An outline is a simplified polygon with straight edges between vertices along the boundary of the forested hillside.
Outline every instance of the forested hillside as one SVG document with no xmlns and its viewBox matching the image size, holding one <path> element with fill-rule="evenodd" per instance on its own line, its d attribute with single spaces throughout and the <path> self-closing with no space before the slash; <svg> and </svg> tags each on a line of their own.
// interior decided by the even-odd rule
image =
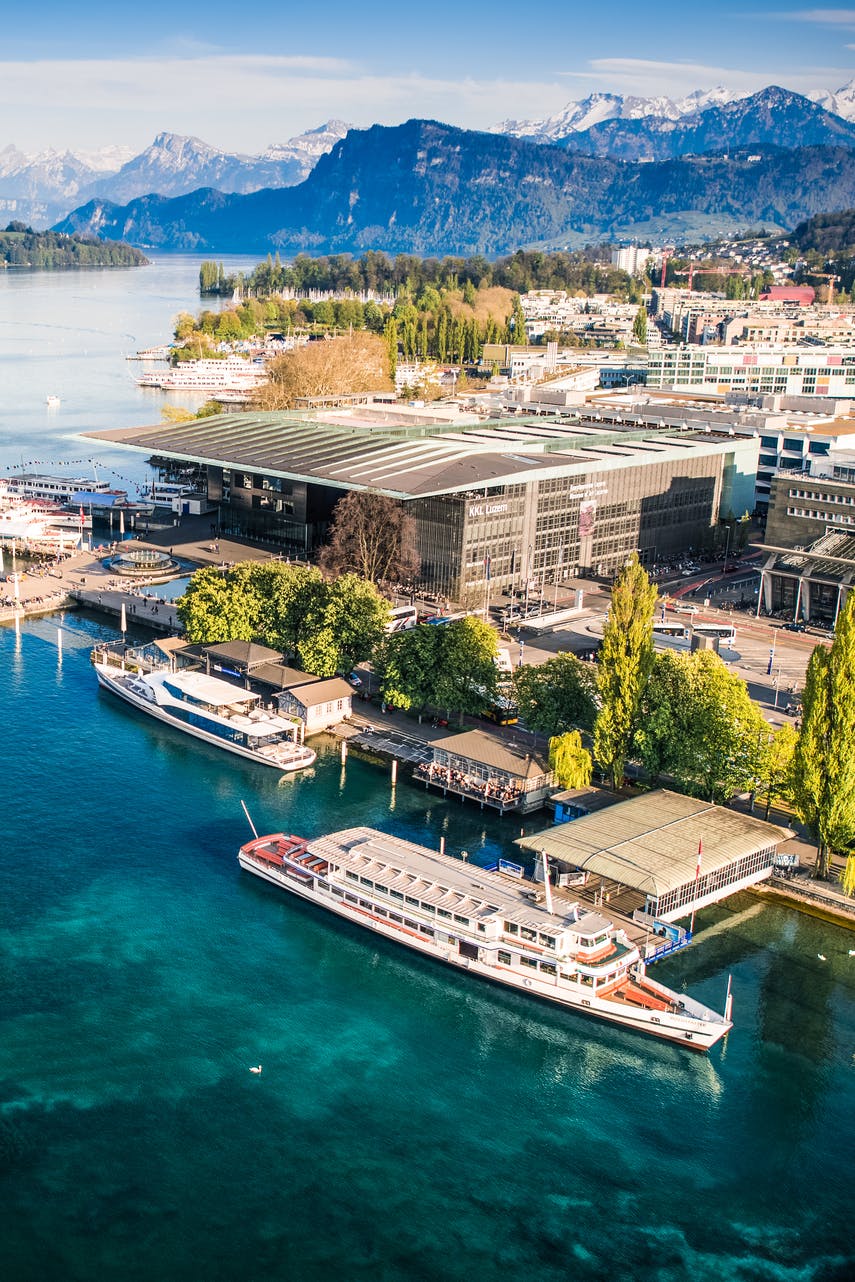
<svg viewBox="0 0 855 1282">
<path fill-rule="evenodd" d="M 118 208 L 98 201 L 83 207 L 58 226 L 64 231 L 112 235 L 140 245 L 200 252 L 361 253 L 370 249 L 427 256 L 438 254 L 499 255 L 523 247 L 576 245 L 634 229 L 634 233 L 716 226 L 722 231 L 760 224 L 788 228 L 814 213 L 855 205 L 855 152 L 848 147 L 820 146 L 713 156 L 690 156 L 661 163 L 630 163 L 567 153 L 561 148 L 457 129 L 434 122 L 414 120 L 398 127 L 353 131 L 319 162 L 307 180 L 298 187 L 237 196 L 204 189 L 170 201 L 153 195 Z"/>
<path fill-rule="evenodd" d="M 140 251 L 127 244 L 115 241 L 68 235 L 52 231 L 36 232 L 23 224 L 12 221 L 0 235 L 0 264 L 8 268 L 14 267 L 52 270 L 84 267 L 135 266 L 145 265 L 148 261 Z"/>
</svg>

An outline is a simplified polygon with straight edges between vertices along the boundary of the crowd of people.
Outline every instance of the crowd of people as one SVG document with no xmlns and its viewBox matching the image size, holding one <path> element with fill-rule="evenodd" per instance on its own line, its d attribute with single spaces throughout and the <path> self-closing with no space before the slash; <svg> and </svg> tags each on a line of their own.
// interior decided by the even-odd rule
<svg viewBox="0 0 855 1282">
<path fill-rule="evenodd" d="M 13 612 L 18 611 L 26 613 L 27 611 L 34 612 L 56 608 L 66 597 L 67 593 L 62 587 L 47 593 L 29 596 L 25 599 L 17 599 L 7 591 L 4 596 L 0 597 L 0 607 Z"/>
<path fill-rule="evenodd" d="M 431 763 L 424 763 L 417 767 L 416 774 L 429 782 L 441 787 L 446 787 L 503 808 L 516 805 L 521 795 L 522 790 L 520 786 L 507 779 L 495 778 L 484 779 L 450 767 Z"/>
</svg>

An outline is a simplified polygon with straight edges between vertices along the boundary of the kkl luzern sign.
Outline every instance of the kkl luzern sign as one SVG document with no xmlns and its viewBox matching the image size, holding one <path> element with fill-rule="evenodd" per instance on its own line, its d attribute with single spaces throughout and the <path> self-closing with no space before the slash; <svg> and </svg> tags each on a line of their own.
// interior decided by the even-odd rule
<svg viewBox="0 0 855 1282">
<path fill-rule="evenodd" d="M 495 515 L 504 513 L 509 510 L 509 506 L 508 502 L 497 503 L 470 504 L 468 511 L 469 517 L 475 517 Z"/>
</svg>

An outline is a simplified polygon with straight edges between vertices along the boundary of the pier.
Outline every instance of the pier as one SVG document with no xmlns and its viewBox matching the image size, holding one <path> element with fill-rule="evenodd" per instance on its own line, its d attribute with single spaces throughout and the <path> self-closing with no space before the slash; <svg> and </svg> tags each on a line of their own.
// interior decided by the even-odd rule
<svg viewBox="0 0 855 1282">
<path fill-rule="evenodd" d="M 174 604 L 147 592 L 141 593 L 112 588 L 72 588 L 67 594 L 68 600 L 83 607 L 101 611 L 120 619 L 123 605 L 128 626 L 143 625 L 157 632 L 172 635 L 181 631 L 181 623 Z"/>
</svg>

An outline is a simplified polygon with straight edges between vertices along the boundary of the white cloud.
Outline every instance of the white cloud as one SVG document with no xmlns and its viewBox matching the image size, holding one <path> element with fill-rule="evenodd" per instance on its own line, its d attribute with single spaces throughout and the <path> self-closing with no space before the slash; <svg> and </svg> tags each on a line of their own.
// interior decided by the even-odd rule
<svg viewBox="0 0 855 1282">
<path fill-rule="evenodd" d="M 78 150 L 122 143 L 141 150 L 159 130 L 197 135 L 212 144 L 241 152 L 255 152 L 336 116 L 360 126 L 398 123 L 412 116 L 430 117 L 471 128 L 486 128 L 500 119 L 541 117 L 562 109 L 570 97 L 582 97 L 596 89 L 646 96 L 679 94 L 720 84 L 747 94 L 774 82 L 798 90 L 834 89 L 852 78 L 851 68 L 802 68 L 795 74 L 740 69 L 701 62 L 611 58 L 594 59 L 579 70 L 555 72 L 542 81 L 477 78 L 455 80 L 412 72 L 386 76 L 339 58 L 312 55 L 278 56 L 228 54 L 196 48 L 173 50 L 167 56 L 118 59 L 0 61 L 0 149 L 10 141 L 29 151 L 48 146 Z"/>
<path fill-rule="evenodd" d="M 585 93 L 604 87 L 619 93 L 643 96 L 667 95 L 673 97 L 700 88 L 710 88 L 719 84 L 746 94 L 755 92 L 771 84 L 778 84 L 805 94 L 818 89 L 835 88 L 851 78 L 852 68 L 826 67 L 801 67 L 798 72 L 776 72 L 766 67 L 758 71 L 698 62 L 636 59 L 632 58 L 603 58 L 591 60 L 585 72 L 563 72 L 565 80 L 581 80 L 580 90 Z"/>
<path fill-rule="evenodd" d="M 256 150 L 336 116 L 359 124 L 396 123 L 415 115 L 429 116 L 475 128 L 485 128 L 503 115 L 541 115 L 560 109 L 568 98 L 564 84 L 502 80 L 449 80 L 414 74 L 376 75 L 337 58 L 208 54 L 198 56 L 105 60 L 0 61 L 0 147 L 10 140 L 26 148 L 48 145 L 78 147 L 128 141 L 141 147 L 160 129 L 197 134 L 212 143 L 246 151 Z"/>
<path fill-rule="evenodd" d="M 802 22 L 823 25 L 848 26 L 855 26 L 855 9 L 810 9 L 805 10 L 774 12 L 758 16 L 765 18 L 775 18 L 781 20 Z"/>
</svg>

